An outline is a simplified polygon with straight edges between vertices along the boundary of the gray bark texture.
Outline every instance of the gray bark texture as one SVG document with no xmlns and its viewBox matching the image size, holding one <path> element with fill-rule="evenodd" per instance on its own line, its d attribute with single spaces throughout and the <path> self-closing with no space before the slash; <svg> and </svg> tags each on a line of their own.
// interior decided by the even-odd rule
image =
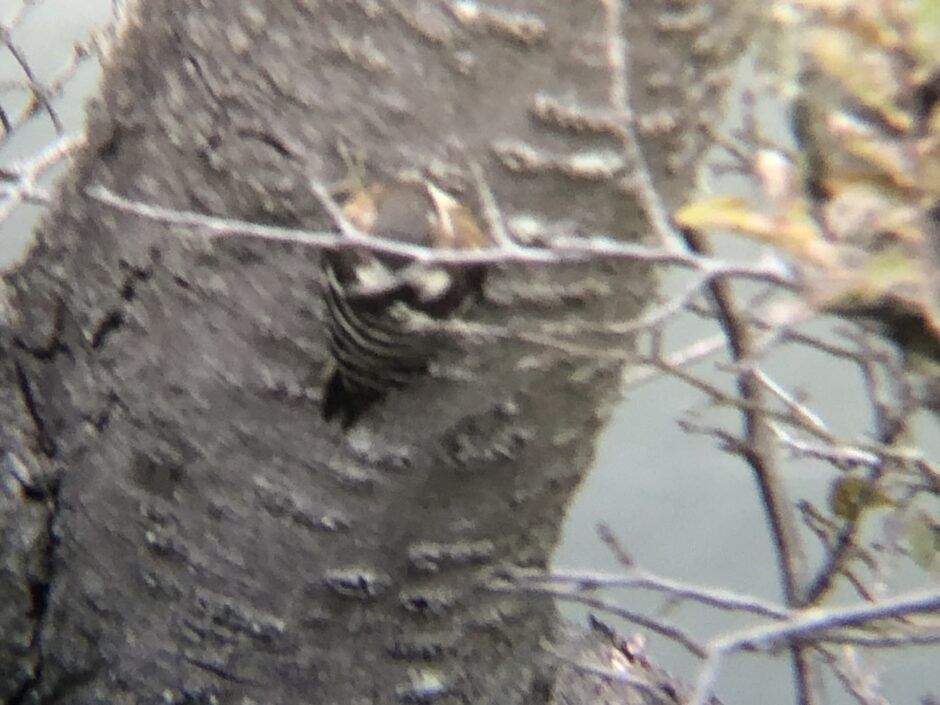
<svg viewBox="0 0 940 705">
<path fill-rule="evenodd" d="M 320 418 L 322 372 L 328 361 L 318 249 L 239 238 L 214 238 L 116 210 L 86 196 L 96 183 L 134 200 L 254 222 L 321 229 L 332 225 L 309 188 L 310 177 L 332 184 L 349 176 L 341 151 L 356 155 L 369 179 L 413 168 L 482 211 L 466 165 L 478 163 L 504 214 L 635 241 L 646 229 L 639 207 L 620 185 L 631 164 L 600 172 L 583 167 L 621 153 L 617 139 L 589 121 L 569 121 L 545 106 L 553 103 L 609 112 L 610 74 L 602 3 L 511 0 L 490 3 L 351 0 L 147 2 L 140 2 L 106 68 L 100 96 L 89 105 L 88 146 L 76 160 L 24 263 L 4 277 L 0 323 L 0 551 L 0 701 L 8 703 L 479 703 L 576 702 L 578 695 L 559 696 L 542 664 L 559 621 L 552 602 L 489 589 L 507 567 L 547 567 L 569 501 L 592 460 L 594 440 L 618 398 L 619 362 L 507 338 L 461 338 L 425 379 L 391 396 L 348 432 Z M 699 124 L 713 121 L 737 48 L 732 12 L 722 2 L 644 1 L 626 9 L 622 31 L 631 55 L 632 105 L 657 187 L 671 204 L 689 188 L 703 147 Z M 595 261 L 574 265 L 493 267 L 482 301 L 467 317 L 494 326 L 619 322 L 636 315 L 653 290 L 651 273 L 633 262 Z M 601 351 L 630 344 L 623 337 L 584 334 L 578 344 Z"/>
</svg>

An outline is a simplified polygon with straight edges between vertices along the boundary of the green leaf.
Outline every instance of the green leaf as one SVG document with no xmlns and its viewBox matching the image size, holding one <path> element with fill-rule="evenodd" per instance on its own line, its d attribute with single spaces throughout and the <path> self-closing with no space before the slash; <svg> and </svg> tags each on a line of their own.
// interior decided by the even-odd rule
<svg viewBox="0 0 940 705">
<path fill-rule="evenodd" d="M 933 63 L 940 61 L 940 14 L 940 2 L 936 0 L 914 0 L 912 8 L 916 32 L 915 41 L 917 52 L 922 61 Z"/>
<path fill-rule="evenodd" d="M 940 527 L 935 526 L 925 515 L 919 515 L 911 524 L 907 535 L 908 551 L 910 556 L 915 563 L 924 570 L 930 570 L 936 562 L 940 548 Z"/>
<path fill-rule="evenodd" d="M 843 519 L 850 520 L 857 519 L 866 509 L 893 505 L 892 501 L 883 492 L 876 488 L 864 477 L 853 475 L 844 475 L 836 480 L 830 488 L 829 505 L 832 512 Z"/>
</svg>

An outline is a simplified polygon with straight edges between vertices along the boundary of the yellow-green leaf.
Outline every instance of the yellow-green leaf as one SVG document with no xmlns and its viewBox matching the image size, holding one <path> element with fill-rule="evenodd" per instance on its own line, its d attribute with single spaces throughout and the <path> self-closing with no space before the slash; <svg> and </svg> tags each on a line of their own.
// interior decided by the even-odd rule
<svg viewBox="0 0 940 705">
<path fill-rule="evenodd" d="M 870 257 L 859 269 L 860 281 L 865 285 L 870 286 L 874 292 L 891 291 L 900 285 L 918 282 L 922 277 L 923 273 L 919 263 L 899 248 L 893 248 Z"/>
<path fill-rule="evenodd" d="M 849 153 L 863 160 L 883 173 L 897 189 L 915 190 L 919 185 L 911 176 L 913 166 L 899 143 L 884 140 L 866 139 L 854 139 L 845 141 L 844 146 Z"/>
<path fill-rule="evenodd" d="M 940 61 L 940 16 L 940 3 L 936 0 L 913 0 L 913 12 L 915 35 L 915 43 L 918 55 L 922 61 L 933 64 Z"/>
<path fill-rule="evenodd" d="M 940 528 L 930 522 L 926 516 L 920 515 L 910 525 L 907 536 L 908 552 L 912 560 L 924 570 L 930 570 L 937 560 L 940 549 Z"/>
<path fill-rule="evenodd" d="M 882 506 L 892 506 L 892 501 L 886 495 L 871 484 L 866 478 L 855 475 L 844 475 L 836 480 L 830 488 L 829 505 L 832 512 L 836 515 L 847 520 L 857 519 L 866 509 Z"/>
<path fill-rule="evenodd" d="M 797 203 L 785 214 L 775 214 L 753 210 L 743 198 L 732 196 L 719 196 L 689 203 L 675 212 L 674 219 L 678 225 L 696 230 L 726 230 L 736 232 L 783 249 L 803 259 L 819 264 L 828 264 L 832 262 L 834 253 L 832 246 L 821 238 L 812 220 L 806 215 L 807 207 L 802 203 Z"/>
<path fill-rule="evenodd" d="M 912 124 L 912 118 L 896 102 L 898 89 L 897 80 L 888 54 L 864 45 L 845 32 L 831 28 L 818 28 L 811 31 L 807 44 L 808 51 L 815 65 L 828 76 L 838 82 L 855 100 L 877 112 L 887 122 L 899 130 L 907 130 Z"/>
</svg>

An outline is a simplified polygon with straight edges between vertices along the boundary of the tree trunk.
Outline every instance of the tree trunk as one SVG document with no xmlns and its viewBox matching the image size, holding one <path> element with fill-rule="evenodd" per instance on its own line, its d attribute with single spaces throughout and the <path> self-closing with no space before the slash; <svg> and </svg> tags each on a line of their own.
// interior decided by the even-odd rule
<svg viewBox="0 0 940 705">
<path fill-rule="evenodd" d="M 639 207 L 622 186 L 633 165 L 619 162 L 620 144 L 601 122 L 564 119 L 566 107 L 610 114 L 611 75 L 603 3 L 335 2 L 182 2 L 142 1 L 106 68 L 101 97 L 89 106 L 89 140 L 42 225 L 27 261 L 5 277 L 0 406 L 2 564 L 0 614 L 0 697 L 6 702 L 524 703 L 544 699 L 543 647 L 558 619 L 551 602 L 489 589 L 507 567 L 547 567 L 571 496 L 591 462 L 595 438 L 617 398 L 621 362 L 506 336 L 462 336 L 427 378 L 393 394 L 348 432 L 321 419 L 322 374 L 328 362 L 318 249 L 242 238 L 218 238 L 122 212 L 85 195 L 94 184 L 147 203 L 256 222 L 321 230 L 330 225 L 308 181 L 339 182 L 350 174 L 341 152 L 353 155 L 371 179 L 415 168 L 483 213 L 467 167 L 479 163 L 509 225 L 527 222 L 634 240 L 646 229 Z M 703 146 L 697 126 L 712 119 L 738 46 L 727 3 L 646 2 L 631 5 L 621 28 L 631 57 L 632 105 L 657 187 L 670 204 L 689 188 Z M 545 323 L 609 324 L 633 317 L 652 292 L 649 272 L 635 263 L 593 261 L 574 265 L 492 267 L 481 303 L 467 316 L 498 329 L 534 329 Z M 577 341 L 582 348 L 627 349 L 626 337 L 586 333 Z"/>
</svg>

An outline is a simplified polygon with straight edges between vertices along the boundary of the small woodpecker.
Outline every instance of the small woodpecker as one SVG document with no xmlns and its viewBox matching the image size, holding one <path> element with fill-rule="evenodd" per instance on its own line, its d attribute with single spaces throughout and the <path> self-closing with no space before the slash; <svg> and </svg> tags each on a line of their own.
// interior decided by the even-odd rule
<svg viewBox="0 0 940 705">
<path fill-rule="evenodd" d="M 322 414 L 325 420 L 338 419 L 345 430 L 349 428 L 372 406 L 394 389 L 399 389 L 427 371 L 428 364 L 442 342 L 434 334 L 409 327 L 409 312 L 444 320 L 461 310 L 481 293 L 484 273 L 481 265 L 422 265 L 406 257 L 374 253 L 366 249 L 347 248 L 323 254 L 330 347 L 333 359 L 323 396 Z M 415 179 L 372 184 L 353 192 L 341 206 L 345 217 L 360 230 L 383 238 L 440 249 L 478 249 L 487 246 L 489 240 L 470 211 L 452 196 L 428 182 Z"/>
</svg>

